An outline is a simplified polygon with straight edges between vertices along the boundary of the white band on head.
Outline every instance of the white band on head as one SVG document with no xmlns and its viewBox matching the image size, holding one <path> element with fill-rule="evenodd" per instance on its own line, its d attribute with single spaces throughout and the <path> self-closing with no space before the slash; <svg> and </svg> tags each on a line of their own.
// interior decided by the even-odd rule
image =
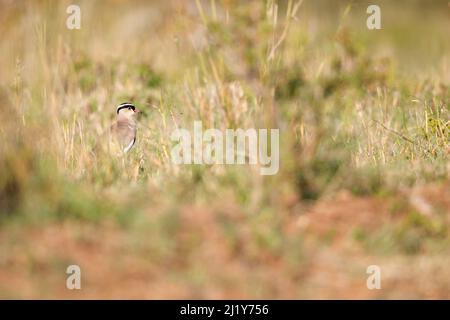
<svg viewBox="0 0 450 320">
<path fill-rule="evenodd" d="M 134 108 L 134 105 L 130 103 L 123 103 L 119 105 L 119 107 L 128 106 L 133 106 Z"/>
<path fill-rule="evenodd" d="M 117 108 L 117 113 L 118 113 L 120 109 L 124 108 L 131 107 L 134 109 L 135 109 L 135 106 L 133 104 L 129 103 L 124 103 L 120 104 Z"/>
</svg>

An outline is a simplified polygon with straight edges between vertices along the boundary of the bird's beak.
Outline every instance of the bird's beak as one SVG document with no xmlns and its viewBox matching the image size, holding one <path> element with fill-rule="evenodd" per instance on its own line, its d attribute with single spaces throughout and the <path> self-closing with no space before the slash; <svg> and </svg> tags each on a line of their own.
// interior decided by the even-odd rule
<svg viewBox="0 0 450 320">
<path fill-rule="evenodd" d="M 140 113 L 140 110 L 136 108 L 134 110 L 135 113 Z"/>
</svg>

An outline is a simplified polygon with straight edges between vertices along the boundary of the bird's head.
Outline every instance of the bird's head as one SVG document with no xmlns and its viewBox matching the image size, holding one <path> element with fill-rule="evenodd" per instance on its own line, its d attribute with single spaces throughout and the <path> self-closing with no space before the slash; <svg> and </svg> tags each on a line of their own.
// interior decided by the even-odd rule
<svg viewBox="0 0 450 320">
<path fill-rule="evenodd" d="M 134 118 L 139 111 L 133 104 L 127 102 L 120 104 L 117 108 L 117 113 L 118 117 L 123 117 L 129 119 L 134 119 Z"/>
</svg>

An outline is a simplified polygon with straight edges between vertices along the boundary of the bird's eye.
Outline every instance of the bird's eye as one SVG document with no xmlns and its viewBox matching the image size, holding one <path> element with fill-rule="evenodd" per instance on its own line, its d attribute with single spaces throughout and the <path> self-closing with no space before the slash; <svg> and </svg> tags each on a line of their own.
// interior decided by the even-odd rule
<svg viewBox="0 0 450 320">
<path fill-rule="evenodd" d="M 128 106 L 128 110 L 131 110 L 133 108 L 129 107 Z"/>
</svg>

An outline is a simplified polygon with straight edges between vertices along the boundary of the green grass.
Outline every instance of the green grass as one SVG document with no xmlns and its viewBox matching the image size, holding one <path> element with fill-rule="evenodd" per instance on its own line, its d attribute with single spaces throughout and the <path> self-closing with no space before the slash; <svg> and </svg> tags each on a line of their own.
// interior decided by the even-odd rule
<svg viewBox="0 0 450 320">
<path fill-rule="evenodd" d="M 383 30 L 371 32 L 365 28 L 365 3 L 309 1 L 297 6 L 297 2 L 193 1 L 179 9 L 175 3 L 148 4 L 144 2 L 110 4 L 82 2 L 82 30 L 72 31 L 65 29 L 65 4 L 50 5 L 45 1 L 32 4 L 32 10 L 25 10 L 25 4 L 6 6 L 0 14 L 6 21 L 0 28 L 1 42 L 0 135 L 0 229 L 5 230 L 10 226 L 37 228 L 66 223 L 95 225 L 101 230 L 111 223 L 127 234 L 125 240 L 133 254 L 156 257 L 160 267 L 174 262 L 175 268 L 168 277 L 194 277 L 192 286 L 205 286 L 209 278 L 220 279 L 214 272 L 203 276 L 194 262 L 196 255 L 204 257 L 209 250 L 242 260 L 245 266 L 257 263 L 280 264 L 290 272 L 294 282 L 304 276 L 301 269 L 311 265 L 315 249 L 337 242 L 339 231 L 330 226 L 326 235 L 308 243 L 300 231 L 288 232 L 297 219 L 311 208 L 345 191 L 356 198 L 381 199 L 395 203 L 388 211 L 400 218 L 393 223 L 369 231 L 360 226 L 346 236 L 361 250 L 369 254 L 417 255 L 444 251 L 443 244 L 448 243 L 448 219 L 440 215 L 428 217 L 401 198 L 412 189 L 425 185 L 445 185 L 449 180 L 450 118 L 449 45 L 447 39 L 449 20 L 440 11 L 447 9 L 445 1 L 437 1 L 424 9 L 424 2 L 382 1 Z M 258 170 L 249 166 L 178 166 L 170 163 L 171 133 L 177 127 L 191 128 L 194 120 L 201 120 L 204 126 L 220 128 L 280 128 L 280 172 L 274 176 L 260 176 Z M 137 145 L 128 155 L 118 158 L 92 151 L 98 138 L 114 119 L 116 104 L 131 100 L 142 112 Z M 247 281 L 242 292 L 258 292 L 256 279 Z M 262 285 L 261 293 L 274 293 L 278 284 Z M 231 269 L 222 282 L 233 281 Z M 15 296 L 16 292 L 4 287 L 7 296 Z"/>
</svg>

